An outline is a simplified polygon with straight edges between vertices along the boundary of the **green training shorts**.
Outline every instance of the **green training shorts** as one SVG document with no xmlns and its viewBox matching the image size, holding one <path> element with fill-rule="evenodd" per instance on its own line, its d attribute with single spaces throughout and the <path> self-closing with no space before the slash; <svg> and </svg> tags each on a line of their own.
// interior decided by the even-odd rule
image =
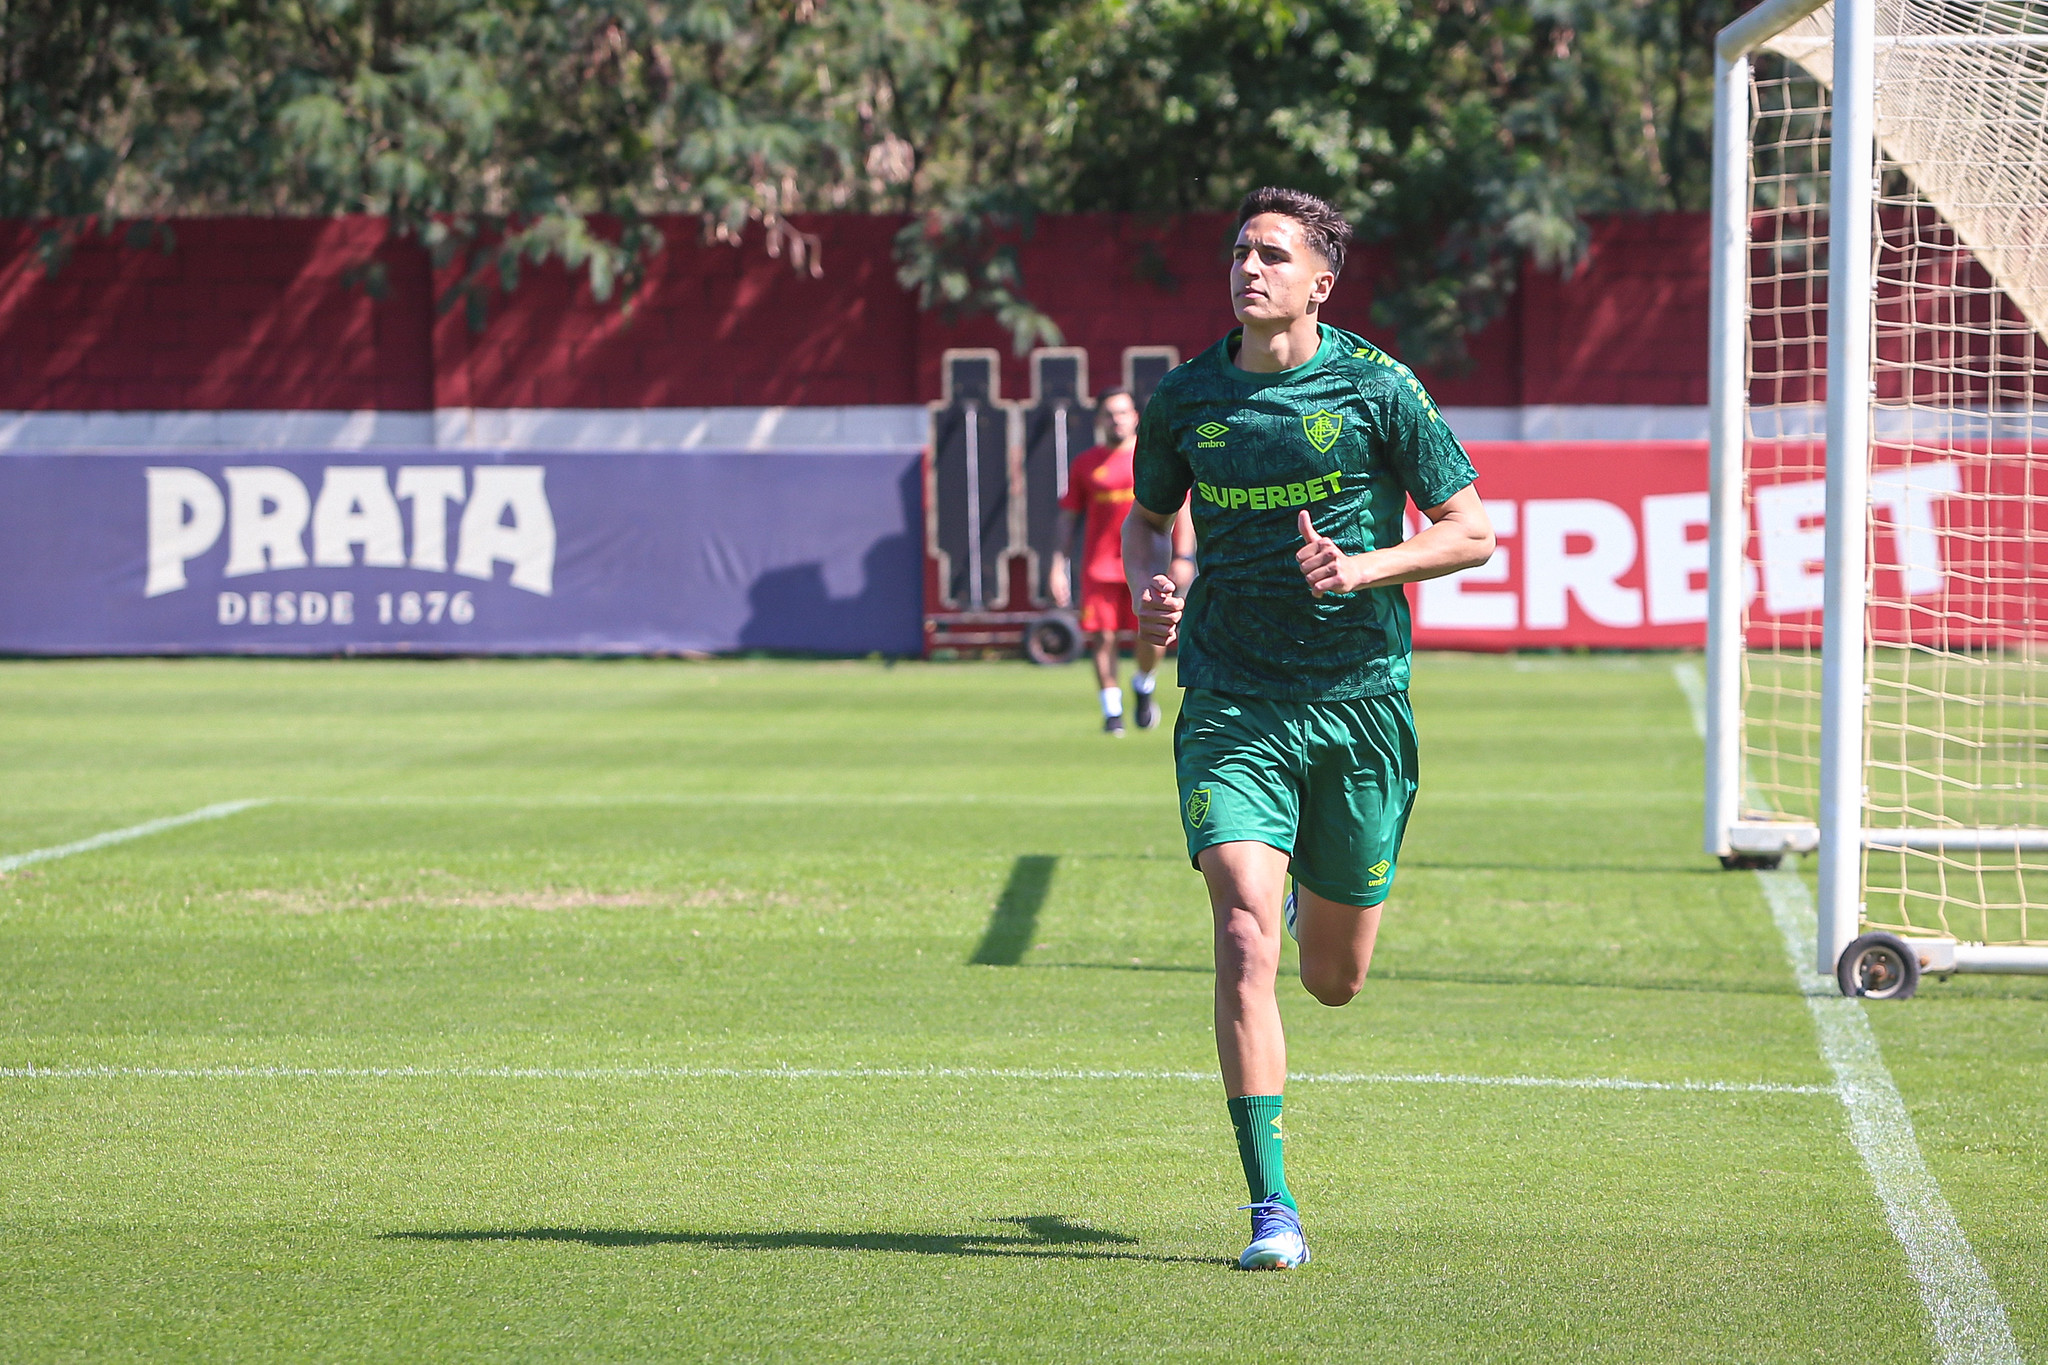
<svg viewBox="0 0 2048 1365">
<path fill-rule="evenodd" d="M 1364 908 L 1381 903 L 1389 893 L 1418 782 L 1417 736 L 1406 692 L 1333 702 L 1290 702 L 1190 688 L 1184 695 L 1175 730 L 1176 765 L 1183 823 L 1191 860 L 1213 844 L 1245 840 L 1263 843 L 1290 854 L 1290 871 L 1298 883 L 1331 901 Z"/>
</svg>

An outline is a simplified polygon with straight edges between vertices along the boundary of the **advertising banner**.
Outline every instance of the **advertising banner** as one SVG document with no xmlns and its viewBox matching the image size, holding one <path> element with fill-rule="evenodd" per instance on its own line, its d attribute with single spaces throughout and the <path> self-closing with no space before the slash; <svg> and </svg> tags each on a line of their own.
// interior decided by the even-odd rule
<svg viewBox="0 0 2048 1365">
<path fill-rule="evenodd" d="M 1501 546 L 1488 565 L 1410 588 L 1419 648 L 1495 650 L 1568 647 L 1635 648 L 1699 647 L 1705 643 L 1708 510 L 1706 445 L 1702 442 L 1476 443 L 1468 445 Z M 1879 443 L 1873 451 L 1870 485 L 1870 632 L 1876 641 L 1967 648 L 2038 638 L 2048 626 L 2048 577 L 2038 566 L 2045 534 L 2034 490 L 2048 479 L 2048 464 L 2026 442 L 1950 439 L 1912 447 Z M 1816 441 L 1755 442 L 1750 448 L 1745 598 L 1752 646 L 1816 650 L 1820 647 L 1826 500 L 1824 447 Z"/>
<path fill-rule="evenodd" d="M 920 455 L 912 449 L 605 453 L 423 451 L 0 455 L 0 651 L 19 654 L 647 653 L 769 649 L 817 652 L 915 654 L 922 648 Z"/>
<path fill-rule="evenodd" d="M 1705 642 L 1708 497 L 1706 443 L 1695 441 L 1640 442 L 1472 442 L 1467 445 L 1500 546 L 1491 561 L 1481 567 L 1411 587 L 1415 646 L 1427 649 L 1501 650 L 1562 647 L 1643 648 L 1701 647 Z"/>
<path fill-rule="evenodd" d="M 2048 459 L 2030 442 L 1948 437 L 1910 446 L 1881 442 L 1873 448 L 1870 476 L 1869 629 L 1875 641 L 1974 649 L 2040 638 L 2048 628 L 2048 572 L 2042 567 L 2043 507 L 2037 491 L 2048 482 Z M 1821 647 L 1826 504 L 1824 443 L 1816 441 L 1753 442 L 1748 453 L 1751 514 L 1750 642 L 1786 649 Z"/>
</svg>

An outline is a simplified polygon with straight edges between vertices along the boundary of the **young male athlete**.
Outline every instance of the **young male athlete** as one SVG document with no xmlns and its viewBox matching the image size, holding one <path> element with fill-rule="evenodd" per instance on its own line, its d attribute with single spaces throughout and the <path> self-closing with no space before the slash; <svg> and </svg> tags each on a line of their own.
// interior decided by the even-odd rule
<svg viewBox="0 0 2048 1365">
<path fill-rule="evenodd" d="M 1063 607 L 1072 599 L 1069 550 L 1077 529 L 1082 533 L 1080 625 L 1093 658 L 1106 735 L 1121 737 L 1125 732 L 1117 664 L 1122 634 L 1137 636 L 1138 627 L 1121 557 L 1122 526 L 1132 503 L 1132 461 L 1140 417 L 1130 391 L 1116 387 L 1098 397 L 1098 421 L 1110 441 L 1087 450 L 1070 464 L 1067 489 L 1061 496 L 1050 582 L 1054 598 Z M 1134 719 L 1141 729 L 1156 727 L 1155 672 L 1162 651 L 1134 637 Z M 1170 576 L 1184 589 L 1193 574 L 1191 530 L 1178 525 Z"/>
<path fill-rule="evenodd" d="M 1361 990 L 1417 785 L 1417 743 L 1408 697 L 1411 624 L 1402 585 L 1486 562 L 1495 544 L 1467 456 L 1412 373 L 1363 339 L 1318 322 L 1342 267 L 1350 228 L 1331 206 L 1304 192 L 1264 187 L 1244 198 L 1229 280 L 1238 329 L 1166 377 L 1146 408 L 1135 450 L 1135 510 L 1125 523 L 1124 558 L 1143 638 L 1159 649 L 1179 640 L 1183 703 L 1175 731 L 1177 779 L 1188 852 L 1207 882 L 1215 930 L 1215 1028 L 1222 1077 L 1251 1198 L 1253 1239 L 1238 1261 L 1246 1269 L 1299 1267 L 1310 1258 L 1282 1162 L 1281 1111 L 1287 1059 L 1275 988 L 1282 925 L 1298 939 L 1302 984 L 1323 1005 L 1345 1005 Z M 1199 572 L 1184 600 L 1164 570 L 1169 519 L 1191 489 Z M 1429 524 L 1404 541 L 1403 507 L 1411 497 Z"/>
</svg>

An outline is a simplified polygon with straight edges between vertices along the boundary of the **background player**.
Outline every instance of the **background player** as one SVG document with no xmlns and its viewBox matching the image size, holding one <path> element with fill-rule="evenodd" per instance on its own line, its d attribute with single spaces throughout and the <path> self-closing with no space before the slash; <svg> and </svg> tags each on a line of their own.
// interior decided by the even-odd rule
<svg viewBox="0 0 2048 1365">
<path fill-rule="evenodd" d="M 1126 579 L 1121 551 L 1122 527 L 1132 502 L 1132 461 L 1140 415 L 1130 391 L 1116 387 L 1098 397 L 1098 436 L 1106 441 L 1084 452 L 1070 464 L 1066 491 L 1062 493 L 1049 584 L 1055 601 L 1064 607 L 1072 604 L 1070 552 L 1078 530 L 1082 538 L 1080 623 L 1093 658 L 1106 734 L 1124 735 L 1122 696 L 1116 672 L 1121 636 L 1133 638 L 1134 719 L 1141 729 L 1156 726 L 1155 672 L 1162 650 L 1138 638 L 1138 625 Z M 1184 518 L 1176 529 L 1175 551 L 1168 574 L 1183 591 L 1193 575 L 1193 531 Z"/>
<path fill-rule="evenodd" d="M 1287 1055 L 1275 988 L 1283 922 L 1299 939 L 1302 984 L 1324 1005 L 1345 1005 L 1362 987 L 1417 785 L 1417 742 L 1407 698 L 1411 626 L 1402 585 L 1486 562 L 1495 545 L 1467 457 L 1414 375 L 1368 342 L 1317 320 L 1342 268 L 1350 227 L 1331 206 L 1303 192 L 1264 188 L 1245 197 L 1228 281 L 1240 328 L 1165 378 L 1147 407 L 1135 451 L 1135 510 L 1125 526 L 1124 555 L 1144 639 L 1162 649 L 1179 638 L 1183 702 L 1174 738 L 1186 846 L 1208 884 L 1215 929 L 1215 1027 L 1221 1072 L 1252 1202 L 1254 1238 L 1239 1260 L 1245 1269 L 1297 1267 L 1309 1256 L 1284 1170 L 1280 1119 Z M 1185 599 L 1166 573 L 1166 531 L 1191 489 L 1200 571 Z M 1404 542 L 1403 510 L 1411 496 L 1429 524 Z"/>
</svg>

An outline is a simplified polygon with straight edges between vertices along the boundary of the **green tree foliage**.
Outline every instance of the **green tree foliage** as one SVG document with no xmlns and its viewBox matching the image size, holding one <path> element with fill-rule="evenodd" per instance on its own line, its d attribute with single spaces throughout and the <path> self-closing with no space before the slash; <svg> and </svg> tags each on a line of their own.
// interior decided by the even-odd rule
<svg viewBox="0 0 2048 1365">
<path fill-rule="evenodd" d="M 1588 213 L 1703 207 L 1707 197 L 1710 39 L 1736 0 L 539 0 L 0 0 L 0 215 L 49 219 L 47 258 L 90 225 L 199 212 L 376 213 L 459 269 L 446 300 L 481 316 L 492 283 L 515 288 L 524 265 L 556 259 L 585 274 L 597 296 L 626 300 L 663 242 L 656 215 L 694 215 L 713 239 L 761 223 L 772 249 L 807 271 L 823 265 L 788 215 L 815 210 L 904 212 L 913 218 L 897 241 L 901 277 L 932 308 L 993 311 L 1023 346 L 1058 332 L 1032 305 L 1013 250 L 1037 213 L 1090 210 L 1148 213 L 1226 209 L 1255 184 L 1292 183 L 1333 197 L 1394 264 L 1376 286 L 1385 325 L 1413 357 L 1445 360 L 1504 303 L 1524 259 L 1568 268 L 1582 252 Z"/>
</svg>

